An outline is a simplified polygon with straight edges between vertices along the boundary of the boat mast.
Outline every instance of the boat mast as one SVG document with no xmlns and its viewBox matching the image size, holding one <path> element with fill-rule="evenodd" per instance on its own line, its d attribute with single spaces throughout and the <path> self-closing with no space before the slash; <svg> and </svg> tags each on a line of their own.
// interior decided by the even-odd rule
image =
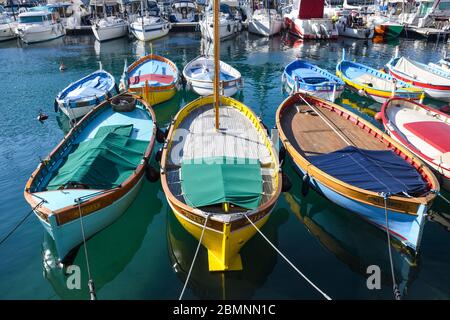
<svg viewBox="0 0 450 320">
<path fill-rule="evenodd" d="M 214 29 L 214 86 L 213 90 L 214 96 L 215 118 L 215 129 L 218 130 L 219 128 L 219 116 L 220 94 L 220 45 L 219 20 L 219 10 L 220 0 L 214 0 L 214 9 L 213 7 L 214 13 L 213 23 Z"/>
</svg>

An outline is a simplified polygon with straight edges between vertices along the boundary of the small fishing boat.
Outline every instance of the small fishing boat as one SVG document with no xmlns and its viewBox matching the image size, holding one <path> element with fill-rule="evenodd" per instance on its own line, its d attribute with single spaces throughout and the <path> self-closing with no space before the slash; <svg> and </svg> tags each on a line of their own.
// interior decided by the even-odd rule
<svg viewBox="0 0 450 320">
<path fill-rule="evenodd" d="M 286 88 L 289 93 L 301 92 L 310 94 L 334 102 L 343 92 L 345 85 L 341 79 L 325 70 L 322 69 L 308 62 L 297 59 L 286 66 L 282 76 L 282 81 L 285 85 Z"/>
<path fill-rule="evenodd" d="M 2 6 L 0 6 L 0 42 L 13 39 L 17 37 L 17 35 L 15 32 L 16 26 L 17 28 L 17 23 L 14 18 L 10 17 L 4 10 Z"/>
<path fill-rule="evenodd" d="M 360 39 L 372 39 L 374 35 L 374 27 L 364 22 L 362 17 L 356 12 L 352 12 L 345 16 L 341 16 L 340 19 L 336 22 L 336 26 L 338 31 L 339 36 L 343 36 L 348 37 Z"/>
<path fill-rule="evenodd" d="M 189 0 L 174 0 L 171 5 L 171 13 L 168 20 L 172 23 L 181 23 L 194 22 L 198 21 L 197 6 L 195 1 Z"/>
<path fill-rule="evenodd" d="M 368 97 L 379 103 L 383 103 L 391 97 L 397 97 L 416 100 L 423 98 L 424 94 L 424 90 L 403 81 L 397 79 L 391 75 L 369 67 L 362 64 L 345 60 L 345 52 L 343 54 L 342 60 L 336 65 L 336 74 L 352 89 L 356 91 L 359 95 Z"/>
<path fill-rule="evenodd" d="M 58 94 L 55 100 L 55 112 L 57 112 L 58 108 L 71 120 L 75 120 L 85 115 L 93 108 L 101 102 L 113 96 L 117 91 L 115 79 L 111 74 L 103 70 L 100 64 L 100 69 L 70 84 Z"/>
<path fill-rule="evenodd" d="M 110 100 L 105 101 L 89 112 L 64 138 L 46 159 L 42 161 L 26 183 L 24 194 L 26 200 L 45 229 L 55 241 L 57 252 L 61 261 L 74 249 L 95 234 L 115 221 L 130 205 L 140 190 L 146 171 L 149 167 L 148 163 L 153 147 L 157 129 L 154 112 L 148 104 L 137 96 L 127 95 L 119 95 Z"/>
<path fill-rule="evenodd" d="M 276 203 L 281 191 L 282 177 L 276 151 L 263 125 L 252 110 L 239 101 L 221 95 L 219 86 L 220 80 L 220 39 L 216 37 L 214 43 L 214 58 L 212 66 L 215 75 L 212 95 L 194 100 L 181 109 L 172 121 L 167 136 L 167 142 L 162 150 L 161 161 L 161 183 L 168 202 L 181 225 L 208 249 L 209 271 L 242 270 L 242 262 L 239 252 L 242 247 L 268 219 Z M 213 8 L 216 22 L 219 16 L 219 0 L 215 0 Z M 214 31 L 218 32 L 219 25 L 215 24 Z"/>
<path fill-rule="evenodd" d="M 415 86 L 423 89 L 428 96 L 439 100 L 450 101 L 450 73 L 438 68 L 433 67 L 410 59 L 405 57 L 398 57 L 398 51 L 393 59 L 391 59 L 386 66 L 387 69 L 391 75 L 400 80 L 411 83 Z"/>
<path fill-rule="evenodd" d="M 292 158 L 298 172 L 303 178 L 302 193 L 307 194 L 309 185 L 336 204 L 358 215 L 383 230 L 389 229 L 390 234 L 412 253 L 417 252 L 424 224 L 426 220 L 425 215 L 439 191 L 439 184 L 432 172 L 414 155 L 375 126 L 343 107 L 313 96 L 297 93 L 287 98 L 279 107 L 276 114 L 276 124 L 280 138 L 287 152 Z M 387 217 L 389 228 L 385 228 Z"/>
<path fill-rule="evenodd" d="M 126 36 L 128 33 L 128 22 L 122 18 L 113 16 L 110 16 L 100 19 L 93 24 L 91 28 L 96 39 L 101 42 L 118 38 Z"/>
<path fill-rule="evenodd" d="M 399 23 L 387 20 L 374 20 L 372 21 L 374 28 L 375 34 L 379 35 L 385 38 L 398 38 L 402 32 L 405 26 Z"/>
<path fill-rule="evenodd" d="M 187 64 L 183 70 L 183 75 L 186 80 L 187 86 L 199 95 L 204 96 L 213 94 L 214 64 L 214 59 L 208 56 L 203 56 L 203 55 L 194 59 Z M 243 86 L 240 72 L 223 61 L 220 61 L 220 73 L 221 93 L 224 95 L 229 97 L 234 95 Z"/>
<path fill-rule="evenodd" d="M 141 58 L 128 67 L 125 63 L 124 72 L 121 79 L 121 89 L 134 93 L 139 94 L 151 105 L 155 105 L 168 100 L 174 96 L 179 88 L 180 80 L 178 68 L 173 62 L 166 58 L 155 54 L 150 54 Z"/>
<path fill-rule="evenodd" d="M 433 169 L 440 181 L 442 187 L 450 192 L 450 116 L 426 105 L 403 99 L 398 99 L 394 98 L 389 100 L 382 106 L 381 115 L 384 127 L 391 137 L 398 141 L 413 153 L 419 157 Z"/>
<path fill-rule="evenodd" d="M 272 9 L 259 9 L 255 10 L 249 22 L 248 27 L 249 32 L 260 35 L 265 36 L 271 36 L 280 33 L 283 26 L 283 18 L 278 14 L 276 10 Z"/>
<path fill-rule="evenodd" d="M 18 23 L 16 32 L 22 41 L 28 44 L 31 43 L 41 42 L 55 39 L 65 35 L 65 30 L 61 22 L 55 17 L 54 13 L 50 13 L 49 11 L 29 11 L 18 14 Z"/>
<path fill-rule="evenodd" d="M 220 4 L 219 29 L 219 34 L 220 40 L 224 40 L 234 36 L 242 30 L 242 24 L 240 19 L 234 15 L 229 5 L 227 4 Z M 204 38 L 212 41 L 214 40 L 213 21 L 213 13 L 206 9 L 203 19 L 199 23 L 201 33 Z"/>
</svg>

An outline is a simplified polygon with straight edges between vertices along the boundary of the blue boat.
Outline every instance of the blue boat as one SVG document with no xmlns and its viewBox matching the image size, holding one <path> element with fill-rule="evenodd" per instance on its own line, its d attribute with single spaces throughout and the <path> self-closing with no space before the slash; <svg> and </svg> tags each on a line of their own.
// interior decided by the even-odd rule
<svg viewBox="0 0 450 320">
<path fill-rule="evenodd" d="M 119 93 L 116 84 L 114 77 L 109 73 L 100 68 L 100 69 L 77 81 L 70 84 L 57 95 L 54 106 L 57 113 L 58 108 L 68 116 L 72 122 L 88 113 L 92 108 L 108 98 L 112 97 L 115 93 Z"/>
<path fill-rule="evenodd" d="M 282 76 L 282 80 L 285 85 L 286 90 L 290 93 L 301 92 L 313 95 L 320 98 L 330 101 L 335 101 L 343 92 L 345 85 L 343 81 L 336 76 L 308 62 L 301 60 L 295 60 L 286 66 Z"/>
<path fill-rule="evenodd" d="M 84 241 L 112 223 L 128 208 L 138 193 L 145 177 L 149 175 L 149 180 L 153 181 L 158 172 L 151 168 L 148 163 L 154 144 L 157 130 L 154 110 L 141 97 L 124 94 L 103 102 L 92 110 L 79 122 L 69 132 L 44 161 L 40 163 L 29 179 L 25 187 L 24 195 L 39 221 L 54 240 L 59 258 L 63 262 L 68 254 Z"/>
</svg>

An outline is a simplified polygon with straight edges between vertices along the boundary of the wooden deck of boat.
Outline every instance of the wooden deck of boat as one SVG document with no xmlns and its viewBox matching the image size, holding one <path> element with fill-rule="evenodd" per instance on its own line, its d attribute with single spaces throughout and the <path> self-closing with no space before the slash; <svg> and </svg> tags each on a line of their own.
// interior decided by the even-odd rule
<svg viewBox="0 0 450 320">
<path fill-rule="evenodd" d="M 337 131 L 352 145 L 361 149 L 380 150 L 385 150 L 386 146 L 350 121 L 345 119 L 335 112 L 322 108 L 316 107 L 333 127 L 335 130 L 317 114 L 308 106 L 306 105 L 299 105 L 296 107 L 288 108 L 283 114 L 281 118 L 281 124 L 286 137 L 297 151 L 306 156 L 311 156 L 329 153 L 346 147 L 349 144 L 335 132 Z"/>
<path fill-rule="evenodd" d="M 179 200 L 184 202 L 182 191 L 180 178 L 181 162 L 184 160 L 201 159 L 212 157 L 233 157 L 258 160 L 262 166 L 261 170 L 263 182 L 263 197 L 262 202 L 267 201 L 275 191 L 273 185 L 273 177 L 274 173 L 272 159 L 261 134 L 256 131 L 250 120 L 233 107 L 225 106 L 220 106 L 220 130 L 215 130 L 215 115 L 213 105 L 206 105 L 196 109 L 187 116 L 179 126 L 173 138 L 173 142 L 170 151 L 166 168 L 167 180 L 173 195 Z"/>
</svg>

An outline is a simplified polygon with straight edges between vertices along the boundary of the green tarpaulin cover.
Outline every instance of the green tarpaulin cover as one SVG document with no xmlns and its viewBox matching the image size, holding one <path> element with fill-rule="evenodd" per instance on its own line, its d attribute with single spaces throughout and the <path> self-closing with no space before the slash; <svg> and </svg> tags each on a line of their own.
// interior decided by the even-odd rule
<svg viewBox="0 0 450 320">
<path fill-rule="evenodd" d="M 181 170 L 182 189 L 186 203 L 192 207 L 200 207 L 228 202 L 247 209 L 256 209 L 259 205 L 262 195 L 262 178 L 260 165 L 258 161 L 254 159 L 250 159 L 215 157 L 211 158 L 187 160 L 183 160 Z"/>
<path fill-rule="evenodd" d="M 148 145 L 148 141 L 142 141 L 129 138 L 133 128 L 133 125 L 119 125 L 115 126 L 105 126 L 99 129 L 95 137 L 91 139 L 74 146 L 73 150 L 48 184 L 48 190 L 54 190 L 70 182 L 85 184 L 90 188 L 97 189 L 108 189 L 119 185 L 128 178 L 139 164 Z"/>
</svg>

